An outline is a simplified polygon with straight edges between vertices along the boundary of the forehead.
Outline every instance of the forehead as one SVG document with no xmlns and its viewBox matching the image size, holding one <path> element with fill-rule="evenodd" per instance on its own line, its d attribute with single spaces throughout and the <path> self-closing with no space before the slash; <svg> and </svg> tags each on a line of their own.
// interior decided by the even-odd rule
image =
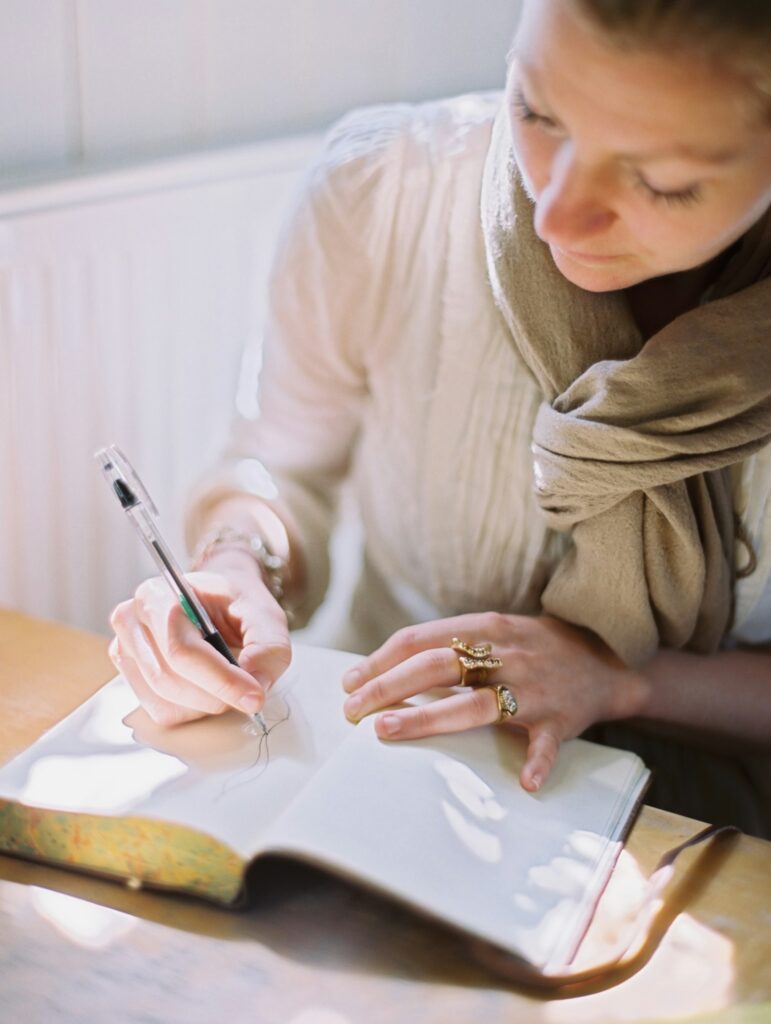
<svg viewBox="0 0 771 1024">
<path fill-rule="evenodd" d="M 747 81 L 731 69 L 689 48 L 660 50 L 623 48 L 578 13 L 572 0 L 526 0 L 514 47 L 514 56 L 523 76 L 539 100 L 558 120 L 578 118 L 606 136 L 608 143 L 625 150 L 643 147 L 646 151 L 673 145 L 717 156 L 751 146 L 762 123 L 757 98 Z"/>
</svg>

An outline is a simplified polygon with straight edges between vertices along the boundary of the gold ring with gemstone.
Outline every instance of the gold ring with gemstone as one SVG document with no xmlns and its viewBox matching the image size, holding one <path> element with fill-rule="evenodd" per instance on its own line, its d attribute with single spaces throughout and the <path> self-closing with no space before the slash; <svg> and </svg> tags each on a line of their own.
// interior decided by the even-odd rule
<svg viewBox="0 0 771 1024">
<path fill-rule="evenodd" d="M 513 693 L 506 686 L 500 685 L 489 685 L 484 688 L 492 690 L 496 696 L 498 711 L 497 723 L 503 722 L 506 718 L 513 717 L 518 711 L 518 703 Z"/>
<path fill-rule="evenodd" d="M 502 667 L 502 662 L 499 658 L 492 656 L 492 647 L 490 643 L 469 644 L 454 636 L 449 647 L 457 654 L 460 666 L 460 686 L 475 688 L 484 685 L 490 672 Z"/>
</svg>

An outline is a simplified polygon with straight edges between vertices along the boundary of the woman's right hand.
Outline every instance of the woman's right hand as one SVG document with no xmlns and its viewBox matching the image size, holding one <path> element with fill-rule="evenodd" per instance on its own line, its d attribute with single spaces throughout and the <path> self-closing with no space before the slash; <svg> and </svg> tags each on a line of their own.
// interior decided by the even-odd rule
<svg viewBox="0 0 771 1024">
<path fill-rule="evenodd" d="M 110 620 L 115 633 L 109 649 L 111 660 L 136 693 L 141 704 L 156 723 L 169 726 L 235 708 L 250 715 L 262 710 L 266 691 L 287 668 L 292 657 L 286 615 L 263 582 L 258 567 L 250 556 L 245 557 L 242 564 L 189 573 L 186 579 L 198 595 L 228 646 L 238 655 L 238 666 L 232 665 L 209 645 L 190 621 L 164 579 L 157 577 L 140 584 L 133 598 L 116 606 Z"/>
</svg>

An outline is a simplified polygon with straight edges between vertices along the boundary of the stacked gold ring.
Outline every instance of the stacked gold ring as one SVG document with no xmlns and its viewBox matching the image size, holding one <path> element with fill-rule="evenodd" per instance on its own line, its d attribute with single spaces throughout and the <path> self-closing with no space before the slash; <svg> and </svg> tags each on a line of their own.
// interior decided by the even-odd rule
<svg viewBox="0 0 771 1024">
<path fill-rule="evenodd" d="M 492 645 L 488 643 L 469 644 L 454 636 L 451 641 L 450 647 L 456 652 L 460 665 L 460 686 L 477 689 L 486 688 L 494 692 L 497 701 L 498 713 L 498 723 L 518 712 L 518 703 L 512 692 L 504 685 L 491 685 L 486 683 L 489 674 L 502 666 L 502 660 L 492 655 Z"/>
<path fill-rule="evenodd" d="M 498 658 L 492 656 L 492 645 L 488 643 L 478 644 L 469 644 L 454 636 L 449 646 L 456 652 L 461 667 L 460 686 L 476 688 L 484 685 L 489 673 L 501 667 L 503 662 Z"/>
</svg>

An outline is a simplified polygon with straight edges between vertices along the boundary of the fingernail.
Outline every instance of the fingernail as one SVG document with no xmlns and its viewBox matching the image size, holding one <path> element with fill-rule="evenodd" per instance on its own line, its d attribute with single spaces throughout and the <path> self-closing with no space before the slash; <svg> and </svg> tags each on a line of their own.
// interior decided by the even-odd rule
<svg viewBox="0 0 771 1024">
<path fill-rule="evenodd" d="M 359 669 L 353 668 L 344 673 L 342 680 L 343 689 L 347 692 L 350 692 L 357 688 L 361 680 L 361 673 Z"/>
<path fill-rule="evenodd" d="M 385 714 L 380 717 L 379 722 L 382 731 L 387 735 L 392 736 L 398 733 L 401 727 L 401 721 L 399 716 L 395 714 Z"/>
<path fill-rule="evenodd" d="M 344 709 L 345 713 L 348 718 L 356 717 L 362 706 L 362 698 L 358 695 L 354 695 L 346 700 L 344 704 Z"/>
<path fill-rule="evenodd" d="M 533 789 L 537 791 L 540 787 L 542 783 L 542 779 L 541 776 L 536 774 L 536 775 L 531 776 L 531 785 Z"/>
<path fill-rule="evenodd" d="M 261 710 L 263 705 L 263 699 L 261 695 L 256 693 L 247 693 L 238 701 L 238 707 L 247 714 L 251 715 L 255 714 Z"/>
</svg>

